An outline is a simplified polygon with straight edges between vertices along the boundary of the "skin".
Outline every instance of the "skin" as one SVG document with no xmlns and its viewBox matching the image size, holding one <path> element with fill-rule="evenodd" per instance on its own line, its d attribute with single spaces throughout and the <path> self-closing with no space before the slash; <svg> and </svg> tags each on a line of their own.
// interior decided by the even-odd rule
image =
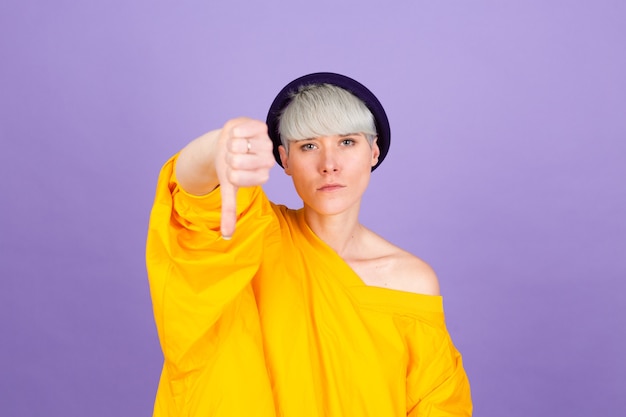
<svg viewBox="0 0 626 417">
<path fill-rule="evenodd" d="M 398 290 L 439 296 L 439 287 L 436 275 L 430 266 L 420 259 L 392 244 L 359 223 L 358 218 L 362 196 L 368 185 L 372 167 L 377 163 L 380 152 L 375 141 L 371 146 L 362 133 L 347 135 L 334 135 L 289 142 L 289 152 L 282 146 L 278 148 L 286 174 L 292 177 L 296 190 L 303 201 L 305 219 L 311 230 L 339 254 L 366 284 Z M 267 126 L 261 121 L 245 118 L 229 120 L 221 129 L 210 132 L 192 141 L 181 151 L 176 167 L 176 173 L 180 186 L 191 194 L 203 195 L 220 186 L 222 201 L 222 217 L 221 230 L 224 238 L 228 240 L 235 230 L 236 215 L 235 210 L 236 193 L 239 187 L 262 185 L 269 179 L 269 173 L 274 163 L 271 140 L 267 134 Z"/>
</svg>

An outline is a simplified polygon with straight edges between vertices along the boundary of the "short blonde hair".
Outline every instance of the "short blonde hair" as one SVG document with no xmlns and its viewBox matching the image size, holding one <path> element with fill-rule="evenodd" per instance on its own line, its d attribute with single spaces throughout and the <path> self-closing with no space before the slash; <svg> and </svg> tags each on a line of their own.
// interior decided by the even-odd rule
<svg viewBox="0 0 626 417">
<path fill-rule="evenodd" d="M 289 141 L 308 139 L 323 136 L 363 133 L 368 139 L 371 145 L 373 138 L 377 135 L 374 117 L 363 101 L 350 92 L 334 85 L 323 83 L 325 84 L 312 84 L 300 87 L 298 91 L 294 92 L 289 103 L 279 116 L 278 129 L 282 145 L 288 150 Z"/>
</svg>

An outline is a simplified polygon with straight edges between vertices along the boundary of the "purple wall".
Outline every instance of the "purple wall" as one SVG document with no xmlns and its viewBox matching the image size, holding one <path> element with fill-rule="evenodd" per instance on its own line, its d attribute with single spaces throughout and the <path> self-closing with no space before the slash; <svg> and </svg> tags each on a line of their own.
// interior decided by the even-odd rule
<svg viewBox="0 0 626 417">
<path fill-rule="evenodd" d="M 392 125 L 392 153 L 373 177 L 362 217 L 363 223 L 431 263 L 439 274 L 451 332 L 463 354 L 473 389 L 477 417 L 622 416 L 626 409 L 626 100 L 626 3 L 619 1 L 406 1 L 404 5 L 369 1 L 264 2 L 218 1 L 4 1 L 0 7 L 0 193 L 1 199 L 0 242 L 0 414 L 4 416 L 149 416 L 162 360 L 153 320 L 144 263 L 144 241 L 157 173 L 163 161 L 194 137 L 239 114 L 262 118 L 275 93 L 289 80 L 308 72 L 326 70 L 347 73 L 368 85 L 386 106 Z M 273 199 L 295 204 L 288 180 L 277 168 L 267 191 Z"/>
</svg>

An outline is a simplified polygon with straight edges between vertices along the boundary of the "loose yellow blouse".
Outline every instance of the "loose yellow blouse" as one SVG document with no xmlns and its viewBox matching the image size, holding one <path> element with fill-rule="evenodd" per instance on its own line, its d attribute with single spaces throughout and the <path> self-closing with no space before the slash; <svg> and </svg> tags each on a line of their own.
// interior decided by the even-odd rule
<svg viewBox="0 0 626 417">
<path fill-rule="evenodd" d="M 150 221 L 146 258 L 156 325 L 165 359 L 155 403 L 154 416 L 280 416 L 293 417 L 324 416 L 364 416 L 381 417 L 404 416 L 470 416 L 472 408 L 469 385 L 459 353 L 453 345 L 445 325 L 441 297 L 416 294 L 365 285 L 349 266 L 308 228 L 301 212 L 270 203 L 260 187 L 240 188 L 237 199 L 237 228 L 232 240 L 220 239 L 220 190 L 201 197 L 186 194 L 178 185 L 174 174 L 175 156 L 162 168 Z"/>
</svg>

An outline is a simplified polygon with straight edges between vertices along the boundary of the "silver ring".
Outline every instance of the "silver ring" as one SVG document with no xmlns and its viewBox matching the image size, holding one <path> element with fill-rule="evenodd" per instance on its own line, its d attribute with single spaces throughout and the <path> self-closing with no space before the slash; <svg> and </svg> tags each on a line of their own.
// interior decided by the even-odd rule
<svg viewBox="0 0 626 417">
<path fill-rule="evenodd" d="M 245 139 L 247 140 L 247 149 L 246 153 L 250 153 L 251 151 L 251 147 L 252 149 L 251 143 L 249 139 Z"/>
</svg>

